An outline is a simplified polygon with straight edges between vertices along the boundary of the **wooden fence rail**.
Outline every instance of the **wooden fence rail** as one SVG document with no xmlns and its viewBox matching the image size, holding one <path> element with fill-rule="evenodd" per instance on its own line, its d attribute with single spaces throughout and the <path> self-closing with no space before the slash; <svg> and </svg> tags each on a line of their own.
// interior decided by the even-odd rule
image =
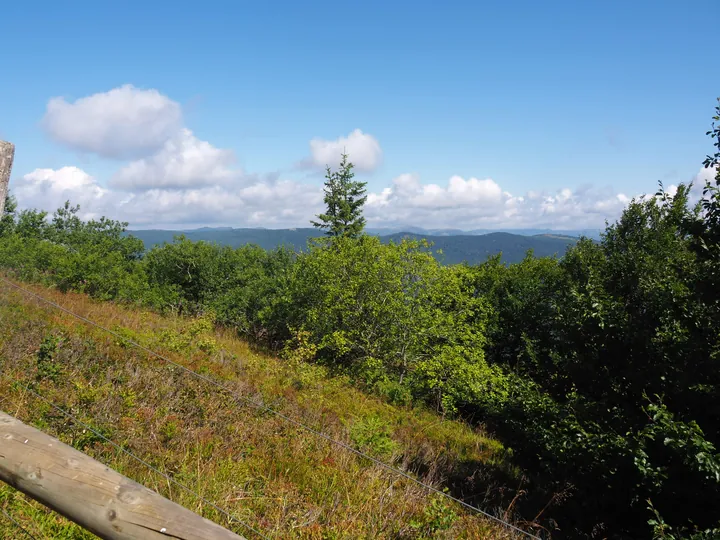
<svg viewBox="0 0 720 540">
<path fill-rule="evenodd" d="M 0 479 L 20 491 L 64 516 L 103 539 L 122 540 L 155 540 L 172 538 L 186 540 L 245 540 L 239 536 L 146 488 L 77 450 L 5 413 L 0 410 Z"/>
</svg>

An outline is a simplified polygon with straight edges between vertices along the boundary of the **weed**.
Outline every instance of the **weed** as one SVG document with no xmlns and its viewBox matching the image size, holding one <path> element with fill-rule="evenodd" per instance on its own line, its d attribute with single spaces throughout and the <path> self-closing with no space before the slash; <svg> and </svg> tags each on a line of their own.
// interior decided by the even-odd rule
<svg viewBox="0 0 720 540">
<path fill-rule="evenodd" d="M 37 370 L 36 377 L 38 381 L 46 379 L 56 383 L 62 373 L 62 369 L 56 358 L 59 347 L 62 342 L 62 337 L 52 334 L 45 337 L 40 345 L 36 355 L 36 360 Z"/>
<path fill-rule="evenodd" d="M 398 445 L 391 437 L 391 432 L 389 424 L 378 416 L 373 415 L 365 418 L 361 418 L 352 424 L 350 431 L 350 438 L 357 448 L 370 453 L 377 457 L 384 458 L 389 458 L 398 449 Z"/>
<path fill-rule="evenodd" d="M 161 428 L 160 433 L 164 442 L 166 443 L 176 438 L 180 431 L 180 427 L 175 419 L 167 419 Z"/>
<path fill-rule="evenodd" d="M 424 509 L 422 519 L 411 521 L 410 526 L 426 537 L 432 538 L 439 532 L 446 531 L 450 529 L 458 518 L 457 514 L 450 504 L 438 496 L 434 496 L 429 505 Z"/>
</svg>

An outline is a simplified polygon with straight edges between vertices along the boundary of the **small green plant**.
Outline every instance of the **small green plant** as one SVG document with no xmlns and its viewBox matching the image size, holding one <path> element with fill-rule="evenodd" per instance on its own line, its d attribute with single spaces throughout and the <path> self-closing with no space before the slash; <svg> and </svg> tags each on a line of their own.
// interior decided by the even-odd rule
<svg viewBox="0 0 720 540">
<path fill-rule="evenodd" d="M 91 430 L 86 428 L 81 429 L 72 442 L 72 446 L 82 451 L 83 451 L 97 443 L 104 443 L 108 440 L 112 440 L 112 433 L 109 428 L 101 426 L 99 427 L 95 427 Z"/>
<path fill-rule="evenodd" d="M 128 388 L 124 388 L 119 392 L 123 402 L 123 406 L 127 409 L 132 413 L 136 407 L 137 401 L 137 396 L 136 392 L 132 389 Z"/>
<path fill-rule="evenodd" d="M 190 323 L 186 330 L 189 335 L 194 338 L 202 334 L 206 334 L 213 331 L 214 327 L 214 317 L 210 314 L 205 315 L 195 319 Z"/>
<path fill-rule="evenodd" d="M 412 403 L 412 393 L 411 389 L 397 381 L 392 379 L 382 379 L 375 384 L 374 391 L 380 396 L 386 399 L 391 403 L 395 405 L 408 406 Z"/>
<path fill-rule="evenodd" d="M 215 354 L 219 349 L 216 341 L 214 338 L 207 336 L 202 336 L 197 341 L 197 347 L 203 352 L 209 355 Z"/>
<path fill-rule="evenodd" d="M 368 452 L 378 457 L 386 458 L 392 455 L 397 449 L 397 444 L 391 437 L 391 430 L 389 425 L 381 417 L 372 415 L 358 420 L 350 427 L 350 437 L 355 446 L 362 451 Z"/>
<path fill-rule="evenodd" d="M 306 330 L 299 330 L 291 329 L 293 338 L 287 341 L 281 353 L 281 357 L 286 360 L 290 368 L 294 374 L 293 386 L 297 391 L 312 386 L 317 380 L 317 366 L 313 366 L 309 363 L 315 358 L 318 348 L 311 340 L 312 334 Z"/>
<path fill-rule="evenodd" d="M 73 383 L 78 402 L 85 406 L 90 406 L 97 402 L 104 394 L 107 389 L 106 387 L 101 387 L 84 384 L 82 381 L 74 381 Z"/>
<path fill-rule="evenodd" d="M 311 361 L 315 358 L 318 348 L 311 340 L 312 336 L 311 332 L 301 329 L 291 329 L 293 338 L 287 341 L 281 353 L 281 357 L 286 360 L 292 365 L 297 365 L 298 363 Z"/>
<path fill-rule="evenodd" d="M 133 331 L 127 328 L 122 327 L 116 324 L 113 328 L 113 332 L 116 334 L 115 345 L 125 348 L 131 347 L 130 341 L 138 342 L 138 338 Z"/>
<path fill-rule="evenodd" d="M 180 352 L 183 348 L 187 346 L 187 342 L 182 334 L 179 333 L 172 329 L 164 329 L 158 333 L 158 340 L 162 346 L 174 352 Z"/>
<path fill-rule="evenodd" d="M 423 537 L 433 537 L 439 532 L 448 530 L 452 527 L 458 516 L 449 503 L 440 497 L 434 497 L 429 505 L 424 509 L 422 519 L 413 521 L 409 524 L 412 528 L 417 530 Z"/>
<path fill-rule="evenodd" d="M 167 420 L 160 430 L 160 434 L 164 442 L 166 443 L 172 440 L 177 436 L 180 431 L 178 424 L 175 420 Z"/>
<path fill-rule="evenodd" d="M 56 358 L 59 347 L 62 342 L 62 337 L 54 335 L 49 335 L 44 338 L 36 354 L 37 373 L 36 377 L 38 381 L 46 379 L 56 383 L 61 375 L 62 369 Z"/>
<path fill-rule="evenodd" d="M 171 329 L 162 330 L 159 335 L 161 344 L 165 347 L 174 352 L 182 353 L 187 352 L 194 346 L 203 352 L 210 355 L 218 352 L 218 346 L 216 341 L 210 334 L 214 328 L 214 319 L 210 316 L 206 315 L 192 320 L 189 324 L 178 331 Z"/>
</svg>

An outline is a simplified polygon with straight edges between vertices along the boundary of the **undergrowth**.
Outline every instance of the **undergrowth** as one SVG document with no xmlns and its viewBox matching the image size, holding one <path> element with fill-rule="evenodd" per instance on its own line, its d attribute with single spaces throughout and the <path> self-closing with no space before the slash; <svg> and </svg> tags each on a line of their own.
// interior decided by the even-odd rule
<svg viewBox="0 0 720 540">
<path fill-rule="evenodd" d="M 483 432 L 460 422 L 443 419 L 428 410 L 392 405 L 353 388 L 345 377 L 332 376 L 321 366 L 309 364 L 288 352 L 282 360 L 258 353 L 228 331 L 215 331 L 211 320 L 174 318 L 90 300 L 87 296 L 28 286 L 33 290 L 121 335 L 120 339 L 29 298 L 0 285 L 0 407 L 182 505 L 251 539 L 254 535 L 209 506 L 112 447 L 100 437 L 74 423 L 25 389 L 29 388 L 93 427 L 97 431 L 271 538 L 512 538 L 511 532 L 489 520 L 473 514 L 403 478 L 242 401 L 127 343 L 129 338 L 197 372 L 209 374 L 243 397 L 262 403 L 369 454 L 419 475 L 422 481 L 457 494 L 484 494 L 468 501 L 500 513 L 501 486 L 519 482 L 520 472 L 510 465 L 510 453 Z M 34 535 L 55 538 L 90 538 L 94 536 L 4 485 L 0 489 L 0 505 Z M 18 537 L 18 530 L 0 514 L 0 537 Z"/>
</svg>

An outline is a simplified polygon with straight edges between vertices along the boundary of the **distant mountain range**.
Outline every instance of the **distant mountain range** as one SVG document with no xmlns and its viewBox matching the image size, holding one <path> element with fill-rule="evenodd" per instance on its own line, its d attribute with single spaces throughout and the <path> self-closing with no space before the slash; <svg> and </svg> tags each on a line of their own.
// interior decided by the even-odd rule
<svg viewBox="0 0 720 540">
<path fill-rule="evenodd" d="M 574 245 L 582 235 L 598 240 L 600 230 L 575 230 L 557 231 L 534 229 L 507 231 L 492 231 L 486 230 L 464 231 L 451 229 L 431 230 L 409 227 L 404 229 L 367 229 L 368 233 L 378 235 L 383 242 L 398 242 L 403 238 L 426 239 L 433 244 L 432 252 L 442 251 L 435 256 L 446 265 L 464 262 L 475 264 L 485 261 L 490 256 L 501 253 L 504 263 L 520 262 L 530 248 L 536 256 L 562 256 L 570 245 Z M 321 236 L 318 230 L 313 228 L 279 229 L 216 227 L 204 227 L 197 229 L 180 231 L 176 230 L 133 230 L 128 233 L 144 241 L 146 250 L 166 242 L 172 242 L 174 237 L 181 234 L 193 241 L 204 241 L 237 247 L 247 244 L 255 244 L 265 249 L 273 249 L 282 245 L 299 249 L 304 248 L 310 238 Z"/>
<path fill-rule="evenodd" d="M 441 236 L 473 236 L 490 234 L 495 233 L 507 233 L 525 236 L 552 235 L 555 236 L 565 236 L 577 238 L 584 236 L 596 240 L 600 240 L 600 235 L 603 229 L 572 229 L 562 230 L 533 228 L 525 229 L 476 229 L 472 230 L 450 229 L 427 229 L 411 226 L 403 226 L 405 227 L 385 228 L 368 228 L 367 231 L 372 234 L 385 235 L 389 235 L 404 232 L 422 235 Z"/>
</svg>

